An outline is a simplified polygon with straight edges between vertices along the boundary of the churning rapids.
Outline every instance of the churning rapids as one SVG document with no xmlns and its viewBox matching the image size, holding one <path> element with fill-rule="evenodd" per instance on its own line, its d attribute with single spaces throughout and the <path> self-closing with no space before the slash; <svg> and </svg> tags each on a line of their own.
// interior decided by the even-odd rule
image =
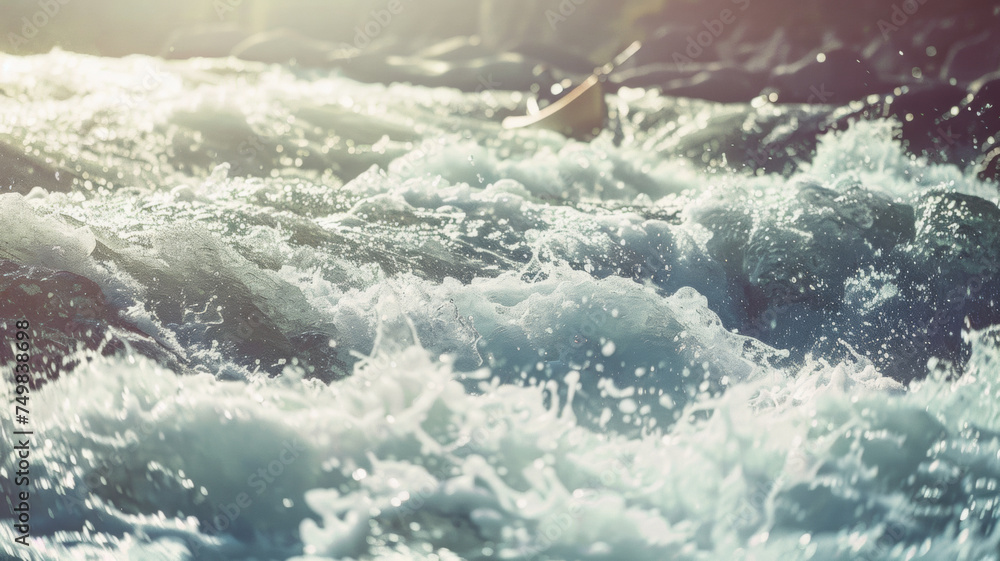
<svg viewBox="0 0 1000 561">
<path fill-rule="evenodd" d="M 590 144 L 545 131 L 501 129 L 501 118 L 524 111 L 523 94 L 359 83 L 339 74 L 224 59 L 97 58 L 57 51 L 35 57 L 0 56 L 0 221 L 0 286 L 5 304 L 30 305 L 41 379 L 32 392 L 32 548 L 15 545 L 11 519 L 0 519 L 0 554 L 38 559 L 351 559 L 446 560 L 997 559 L 1000 554 L 1000 345 L 1000 220 L 996 186 L 967 169 L 904 152 L 891 119 L 844 121 L 857 107 L 710 103 L 624 88 L 609 97 L 614 123 Z M 0 490 L 12 497 L 16 459 L 6 448 L 0 463 Z M 0 411 L 3 444 L 14 442 L 12 406 Z M 3 403 L 14 400 L 13 384 L 2 385 Z"/>
</svg>

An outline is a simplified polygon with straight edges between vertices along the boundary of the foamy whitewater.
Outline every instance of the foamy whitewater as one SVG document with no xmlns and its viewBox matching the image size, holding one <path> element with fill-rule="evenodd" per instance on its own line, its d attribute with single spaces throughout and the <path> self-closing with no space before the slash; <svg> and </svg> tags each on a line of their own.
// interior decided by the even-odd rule
<svg viewBox="0 0 1000 561">
<path fill-rule="evenodd" d="M 565 560 L 980 560 L 1000 558 L 996 526 L 1000 505 L 1000 336 L 985 324 L 996 306 L 1000 252 L 996 186 L 952 166 L 906 155 L 888 122 L 867 122 L 822 134 L 814 153 L 795 154 L 780 173 L 750 173 L 733 155 L 754 158 L 749 139 L 778 136 L 824 118 L 830 108 L 760 103 L 722 105 L 627 89 L 608 97 L 618 123 L 589 144 L 544 131 L 503 131 L 498 120 L 523 110 L 523 96 L 511 92 L 364 84 L 327 72 L 215 59 L 97 58 L 57 51 L 46 55 L 0 58 L 0 152 L 31 155 L 39 189 L 0 195 L 0 256 L 27 265 L 74 273 L 97 282 L 116 314 L 170 359 L 157 362 L 135 349 L 108 358 L 82 348 L 84 360 L 32 394 L 32 548 L 15 545 L 11 519 L 0 517 L 0 554 L 24 559 Z M 0 490 L 12 496 L 15 460 L 6 448 L 0 460 Z M 13 407 L 0 407 L 1 441 L 13 442 Z M 14 399 L 12 384 L 0 385 L 3 403 Z"/>
</svg>

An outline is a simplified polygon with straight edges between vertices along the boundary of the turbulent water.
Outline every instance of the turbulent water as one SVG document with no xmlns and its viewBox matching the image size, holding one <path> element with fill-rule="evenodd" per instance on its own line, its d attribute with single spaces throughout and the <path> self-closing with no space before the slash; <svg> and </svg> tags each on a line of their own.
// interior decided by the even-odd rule
<svg viewBox="0 0 1000 561">
<path fill-rule="evenodd" d="M 78 355 L 49 357 L 52 380 L 32 392 L 32 547 L 17 546 L 11 518 L 0 518 L 0 553 L 28 559 L 416 559 L 437 560 L 997 559 L 1000 473 L 1000 338 L 995 330 L 1000 263 L 1000 221 L 995 184 L 978 181 L 972 172 L 905 153 L 890 121 L 861 122 L 824 130 L 833 107 L 709 103 L 627 88 L 610 97 L 613 126 L 588 144 L 545 131 L 504 131 L 497 122 L 525 106 L 520 93 L 357 83 L 338 74 L 222 59 L 169 62 L 145 57 L 105 59 L 54 51 L 48 55 L 0 58 L 0 146 L 12 191 L 0 196 L 0 255 L 27 276 L 62 270 L 100 286 L 99 311 L 88 316 Z M 0 461 L 0 489 L 12 497 L 15 457 L 6 450 Z M 3 443 L 14 442 L 12 406 L 0 412 Z M 762 139 L 782 146 L 783 161 L 760 151 Z M 795 137 L 811 127 L 818 142 Z"/>
</svg>

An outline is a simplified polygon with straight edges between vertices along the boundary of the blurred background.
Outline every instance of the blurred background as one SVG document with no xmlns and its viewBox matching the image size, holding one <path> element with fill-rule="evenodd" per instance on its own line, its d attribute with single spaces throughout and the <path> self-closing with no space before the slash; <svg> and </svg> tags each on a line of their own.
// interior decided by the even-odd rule
<svg viewBox="0 0 1000 561">
<path fill-rule="evenodd" d="M 337 43 L 353 43 L 359 30 L 378 17 L 373 12 L 388 11 L 388 0 L 181 0 L 173 2 L 142 0 L 123 2 L 119 0 L 4 0 L 1 23 L 4 35 L 31 35 L 31 27 L 38 27 L 38 33 L 20 45 L 13 45 L 8 38 L 0 48 L 21 54 L 45 52 L 57 45 L 64 49 L 108 56 L 121 56 L 133 53 L 158 54 L 172 33 L 178 30 L 197 26 L 253 32 L 281 28 L 290 29 L 309 37 Z M 596 0 L 553 0 L 547 1 L 499 0 L 399 0 L 400 10 L 372 38 L 374 48 L 389 48 L 462 35 L 479 35 L 498 46 L 525 40 L 556 43 L 570 49 L 597 53 L 637 32 L 636 19 L 661 11 L 665 0 L 630 0 L 615 3 Z M 560 14 L 560 2 L 564 13 L 571 8 L 574 13 L 553 27 L 545 16 L 547 10 Z M 45 4 L 51 4 L 47 12 L 59 11 L 44 18 Z"/>
<path fill-rule="evenodd" d="M 986 0 L 850 0 L 835 2 L 773 0 L 437 0 L 176 0 L 4 0 L 0 5 L 1 50 L 22 54 L 46 52 L 54 47 L 106 56 L 135 54 L 218 55 L 226 41 L 236 42 L 246 34 L 284 28 L 302 36 L 335 44 L 362 46 L 373 51 L 408 53 L 454 36 L 476 36 L 488 48 L 500 51 L 530 47 L 560 49 L 602 64 L 630 40 L 643 39 L 654 44 L 646 56 L 698 53 L 697 63 L 720 60 L 748 64 L 756 51 L 768 50 L 767 64 L 789 63 L 817 49 L 848 48 L 878 66 L 879 73 L 936 74 L 951 60 L 972 57 L 995 66 L 1000 54 L 997 2 Z M 714 33 L 710 40 L 698 41 L 700 32 Z M 179 30 L 187 35 L 188 41 L 176 41 Z M 202 45 L 190 38 L 192 33 L 202 35 Z M 701 43 L 688 52 L 689 38 Z M 211 30 L 214 43 L 203 38 Z M 727 9 L 732 18 L 720 18 Z"/>
</svg>

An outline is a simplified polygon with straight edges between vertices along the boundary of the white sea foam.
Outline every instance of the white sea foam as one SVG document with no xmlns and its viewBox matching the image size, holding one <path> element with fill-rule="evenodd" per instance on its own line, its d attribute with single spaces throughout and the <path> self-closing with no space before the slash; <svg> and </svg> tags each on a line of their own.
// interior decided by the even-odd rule
<svg viewBox="0 0 1000 561">
<path fill-rule="evenodd" d="M 94 357 L 32 394 L 32 555 L 37 559 L 587 559 L 941 559 L 997 559 L 995 521 L 1000 423 L 997 332 L 968 334 L 969 362 L 960 378 L 944 361 L 933 361 L 930 378 L 906 386 L 881 374 L 878 336 L 904 325 L 877 323 L 918 303 L 897 270 L 873 270 L 881 232 L 875 216 L 893 204 L 919 202 L 934 187 L 995 199 L 995 191 L 962 171 L 906 157 L 883 124 L 864 124 L 822 138 L 814 158 L 789 177 L 751 174 L 678 156 L 701 135 L 721 137 L 750 110 L 628 91 L 612 101 L 630 109 L 618 147 L 610 130 L 588 145 L 545 132 L 503 132 L 485 109 L 514 111 L 516 94 L 360 84 L 339 76 L 225 60 L 164 63 L 143 57 L 106 60 L 55 51 L 42 57 L 0 57 L 0 85 L 13 102 L 0 106 L 0 141 L 37 157 L 33 196 L 0 195 L 0 218 L 12 226 L 0 234 L 2 257 L 88 276 L 103 288 L 123 317 L 183 356 L 175 372 L 137 355 Z M 810 343 L 787 350 L 740 333 L 751 300 L 726 279 L 738 272 L 754 290 L 797 283 L 802 270 L 841 285 L 812 287 L 825 304 L 794 300 L 760 315 L 763 334 L 774 319 L 786 340 Z M 0 517 L 0 552 L 18 552 L 9 518 Z M 229 328 L 251 360 L 235 355 L 212 334 Z M 0 458 L 0 491 L 11 496 L 14 459 Z M 267 365 L 265 350 L 294 350 L 304 358 Z M 250 312 L 262 314 L 248 336 L 230 323 Z M 0 438 L 10 443 L 13 409 L 0 408 Z M 77 190 L 62 195 L 56 173 L 74 176 Z M 839 321 L 875 326 L 853 336 Z M 845 270 L 843 256 L 860 256 L 856 270 Z M 4 384 L 0 401 L 9 402 L 14 389 Z"/>
</svg>

